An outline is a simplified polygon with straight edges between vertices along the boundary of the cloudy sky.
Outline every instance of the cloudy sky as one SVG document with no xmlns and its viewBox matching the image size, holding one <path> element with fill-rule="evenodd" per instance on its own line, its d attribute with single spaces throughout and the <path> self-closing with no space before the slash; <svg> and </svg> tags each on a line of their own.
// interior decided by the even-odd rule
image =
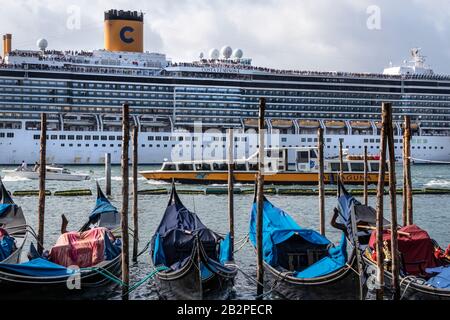
<svg viewBox="0 0 450 320">
<path fill-rule="evenodd" d="M 207 52 L 214 47 L 219 48 L 226 44 L 243 49 L 245 56 L 253 58 L 254 65 L 293 69 L 319 70 L 358 71 L 379 72 L 391 62 L 398 63 L 409 57 L 409 48 L 421 47 L 429 65 L 438 73 L 450 73 L 450 1 L 446 0 L 228 0 L 23 0 L 3 1 L 0 16 L 0 33 L 13 33 L 13 48 L 34 49 L 38 38 L 45 37 L 49 42 L 49 49 L 99 49 L 103 47 L 103 12 L 108 9 L 140 10 L 145 13 L 145 50 L 165 53 L 174 61 L 190 61 L 197 58 L 200 52 Z"/>
</svg>

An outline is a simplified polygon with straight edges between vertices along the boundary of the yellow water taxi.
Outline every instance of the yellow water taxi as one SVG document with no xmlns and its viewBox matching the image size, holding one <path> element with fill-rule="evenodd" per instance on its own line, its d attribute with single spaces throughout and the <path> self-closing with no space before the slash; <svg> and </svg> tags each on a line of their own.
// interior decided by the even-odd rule
<svg viewBox="0 0 450 320">
<path fill-rule="evenodd" d="M 265 181 L 269 184 L 283 184 L 314 185 L 318 183 L 318 148 L 296 148 L 265 149 L 267 156 L 265 160 Z M 224 160 L 196 160 L 190 161 L 164 162 L 159 170 L 140 171 L 142 176 L 149 180 L 174 181 L 183 183 L 210 184 L 216 183 L 220 184 L 227 183 L 228 175 L 228 162 Z M 343 179 L 346 184 L 364 184 L 364 164 L 363 157 L 354 155 L 345 155 L 343 163 Z M 255 154 L 248 158 L 235 160 L 234 178 L 237 183 L 254 183 L 258 168 L 257 160 L 259 155 Z M 340 163 L 338 158 L 324 159 L 325 184 L 332 184 L 336 183 L 340 168 Z M 368 160 L 368 184 L 376 184 L 378 179 L 379 162 L 377 156 L 370 156 Z M 384 181 L 389 182 L 387 173 Z"/>
</svg>

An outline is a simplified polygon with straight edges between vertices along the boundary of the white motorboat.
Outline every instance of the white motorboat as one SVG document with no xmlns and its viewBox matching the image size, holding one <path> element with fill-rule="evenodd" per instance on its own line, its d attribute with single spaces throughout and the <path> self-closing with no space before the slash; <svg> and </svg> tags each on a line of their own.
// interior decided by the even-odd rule
<svg viewBox="0 0 450 320">
<path fill-rule="evenodd" d="M 46 180 L 76 181 L 89 180 L 91 175 L 78 173 L 73 173 L 69 170 L 63 167 L 54 166 L 46 165 Z M 10 178 L 31 179 L 39 179 L 39 170 L 24 169 L 20 167 L 13 170 L 5 170 L 1 171 L 6 175 L 4 176 Z"/>
</svg>

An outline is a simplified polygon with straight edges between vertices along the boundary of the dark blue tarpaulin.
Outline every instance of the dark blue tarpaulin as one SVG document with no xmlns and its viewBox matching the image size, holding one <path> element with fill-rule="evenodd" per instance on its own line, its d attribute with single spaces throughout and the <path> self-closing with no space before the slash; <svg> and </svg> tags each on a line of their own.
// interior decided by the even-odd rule
<svg viewBox="0 0 450 320">
<path fill-rule="evenodd" d="M 173 185 L 169 202 L 161 221 L 152 239 L 151 246 L 151 254 L 154 266 L 163 264 L 174 269 L 181 268 L 187 260 L 185 259 L 192 255 L 194 246 L 196 239 L 200 241 L 204 250 L 208 257 L 215 260 L 219 259 L 217 244 L 219 244 L 222 238 L 204 225 L 195 213 L 188 210 L 182 203 L 177 194 Z"/>
<path fill-rule="evenodd" d="M 322 245 L 326 245 L 331 244 L 329 240 L 317 232 L 313 230 L 301 228 L 286 212 L 276 207 L 265 198 L 264 197 L 263 210 L 263 257 L 265 262 L 273 266 L 277 266 L 277 250 L 276 245 L 285 241 L 292 237 L 293 235 L 297 235 L 301 237 L 305 240 L 313 244 Z M 249 236 L 252 243 L 256 248 L 256 228 L 257 202 L 253 203 L 250 221 Z"/>
<path fill-rule="evenodd" d="M 97 186 L 97 190 L 98 194 L 96 202 L 96 204 L 89 217 L 90 220 L 93 221 L 98 220 L 99 217 L 103 214 L 111 213 L 112 214 L 118 214 L 118 212 L 117 208 L 110 203 L 110 202 L 103 193 L 98 185 Z"/>
<path fill-rule="evenodd" d="M 49 261 L 41 258 L 37 258 L 27 262 L 19 264 L 8 264 L 0 263 L 0 270 L 9 271 L 18 274 L 37 277 L 51 277 L 68 276 L 77 272 Z"/>
<path fill-rule="evenodd" d="M 16 204 L 5 203 L 3 204 L 4 203 L 0 204 L 0 217 L 1 217 L 5 214 L 7 214 L 10 210 L 14 210 L 17 206 Z"/>
</svg>

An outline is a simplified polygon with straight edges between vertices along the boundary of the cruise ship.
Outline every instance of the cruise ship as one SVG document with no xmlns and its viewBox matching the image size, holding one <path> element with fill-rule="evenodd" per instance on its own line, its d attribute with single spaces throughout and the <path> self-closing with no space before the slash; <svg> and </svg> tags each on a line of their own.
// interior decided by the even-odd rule
<svg viewBox="0 0 450 320">
<path fill-rule="evenodd" d="M 178 157 L 199 158 L 225 157 L 227 129 L 233 128 L 237 159 L 248 157 L 257 150 L 256 130 L 259 98 L 266 97 L 267 148 L 281 147 L 292 148 L 313 147 L 317 145 L 317 127 L 324 127 L 326 157 L 338 156 L 340 139 L 350 154 L 361 154 L 367 145 L 369 154 L 379 154 L 380 113 L 382 102 L 393 102 L 395 133 L 395 147 L 398 158 L 402 153 L 402 123 L 404 115 L 410 115 L 413 129 L 412 150 L 413 162 L 450 162 L 450 76 L 436 74 L 427 66 L 419 48 L 411 50 L 412 58 L 397 66 L 391 65 L 379 73 L 324 72 L 274 69 L 252 65 L 252 59 L 245 57 L 242 50 L 224 46 L 221 50 L 211 49 L 193 62 L 173 62 L 162 53 L 144 52 L 144 14 L 136 11 L 108 10 L 104 17 L 104 49 L 89 51 L 64 51 L 50 50 L 48 40 L 39 39 L 35 50 L 13 50 L 12 34 L 3 35 L 3 52 L 0 67 L 0 164 L 17 164 L 23 161 L 34 162 L 39 159 L 40 113 L 48 113 L 47 162 L 62 164 L 102 164 L 106 153 L 111 153 L 112 163 L 120 163 L 122 134 L 121 129 L 122 104 L 129 104 L 131 114 L 130 121 L 139 129 L 139 161 L 143 164 L 158 164 Z"/>
</svg>

